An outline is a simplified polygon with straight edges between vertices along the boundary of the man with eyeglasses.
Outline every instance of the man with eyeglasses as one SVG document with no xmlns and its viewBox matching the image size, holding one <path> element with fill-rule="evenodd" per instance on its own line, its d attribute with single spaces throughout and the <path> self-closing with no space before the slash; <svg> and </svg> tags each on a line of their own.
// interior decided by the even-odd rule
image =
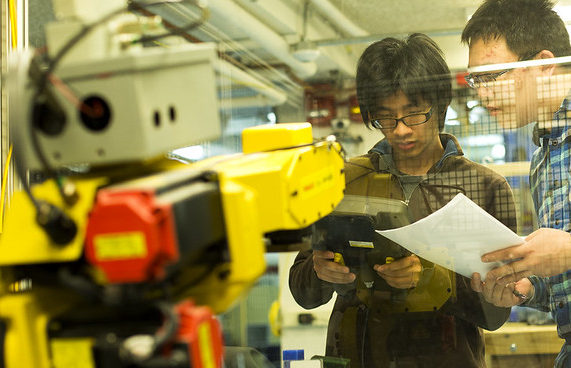
<svg viewBox="0 0 571 368">
<path fill-rule="evenodd" d="M 300 251 L 290 271 L 289 287 L 296 301 L 305 308 L 314 308 L 328 302 L 336 290 L 337 298 L 329 323 L 325 355 L 350 358 L 352 367 L 484 367 L 484 341 L 479 327 L 492 330 L 499 328 L 509 316 L 509 309 L 496 307 L 485 301 L 481 295 L 471 289 L 469 279 L 420 258 L 413 254 L 392 260 L 384 258 L 371 265 L 375 279 L 371 287 L 361 275 L 352 273 L 347 266 L 336 262 L 332 251 Z M 452 135 L 441 133 L 452 94 L 450 73 L 441 51 L 427 35 L 414 34 L 403 40 L 388 37 L 369 46 L 359 60 L 356 79 L 358 99 L 364 123 L 385 135 L 367 154 L 350 159 L 345 166 L 347 195 L 400 199 L 407 204 L 411 220 L 416 221 L 441 208 L 460 192 L 464 194 L 512 229 L 516 229 L 515 210 L 512 193 L 505 179 L 492 171 L 465 158 L 457 141 Z M 432 296 L 442 291 L 450 293 L 441 308 L 432 307 Z M 390 247 L 392 243 L 379 235 L 374 248 Z M 415 313 L 403 306 L 418 307 Z"/>
<path fill-rule="evenodd" d="M 515 68 L 508 68 L 503 70 L 495 72 L 491 71 L 492 72 L 471 73 L 467 74 L 464 78 L 469 87 L 476 89 L 487 88 L 491 88 L 495 83 L 499 77 L 513 70 Z M 540 52 L 536 51 L 529 54 L 529 55 L 519 59 L 518 61 L 526 61 L 532 59 Z M 499 123 L 504 124 L 507 122 L 502 119 Z"/>
<path fill-rule="evenodd" d="M 473 289 L 483 293 L 487 300 L 499 306 L 523 305 L 551 312 L 558 326 L 558 335 L 566 341 L 555 361 L 555 367 L 571 367 L 571 309 L 569 303 L 571 299 L 571 202 L 571 131 L 568 118 L 570 81 L 567 65 L 548 64 L 532 67 L 516 67 L 493 74 L 473 74 L 467 77 L 468 84 L 475 88 L 490 112 L 505 127 L 521 127 L 534 122 L 534 143 L 539 146 L 531 158 L 530 177 L 530 186 L 540 228 L 527 237 L 522 245 L 484 255 L 483 261 L 512 261 L 488 273 L 483 283 L 479 274 L 475 274 L 472 280 Z M 489 64 L 509 63 L 528 59 L 539 60 L 571 55 L 569 37 L 565 24 L 553 9 L 553 2 L 546 0 L 485 0 L 468 22 L 462 34 L 462 41 L 469 45 L 469 68 L 484 67 Z"/>
</svg>

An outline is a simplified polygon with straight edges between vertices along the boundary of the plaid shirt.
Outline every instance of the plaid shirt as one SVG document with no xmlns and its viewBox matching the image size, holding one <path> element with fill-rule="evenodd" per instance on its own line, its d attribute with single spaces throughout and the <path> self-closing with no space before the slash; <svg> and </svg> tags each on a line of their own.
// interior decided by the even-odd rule
<svg viewBox="0 0 571 368">
<path fill-rule="evenodd" d="M 570 189 L 571 181 L 571 125 L 571 100 L 565 99 L 559 111 L 555 113 L 552 128 L 550 132 L 539 137 L 539 147 L 534 153 L 531 161 L 530 172 L 530 182 L 533 200 L 538 218 L 539 227 L 547 227 L 571 232 L 571 193 Z M 551 312 L 557 324 L 558 335 L 567 340 L 555 361 L 555 367 L 571 367 L 571 359 L 567 359 L 571 354 L 571 269 L 565 273 L 549 278 L 529 277 L 535 288 L 535 297 L 524 305 Z"/>
</svg>

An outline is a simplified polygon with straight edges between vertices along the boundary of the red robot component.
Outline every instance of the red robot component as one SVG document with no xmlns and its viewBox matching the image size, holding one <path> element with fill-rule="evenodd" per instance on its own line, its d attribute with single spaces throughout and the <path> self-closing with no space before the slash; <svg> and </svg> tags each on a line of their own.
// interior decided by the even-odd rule
<svg viewBox="0 0 571 368">
<path fill-rule="evenodd" d="M 222 366 L 223 348 L 222 334 L 220 326 L 209 308 L 202 306 L 196 306 L 190 301 L 186 301 L 176 305 L 175 310 L 179 317 L 179 328 L 175 339 L 175 343 L 181 343 L 188 346 L 188 351 L 192 368 L 213 368 Z"/>
<path fill-rule="evenodd" d="M 169 203 L 159 203 L 153 191 L 136 190 L 128 191 L 107 190 L 103 189 L 97 194 L 96 203 L 90 215 L 86 233 L 86 256 L 88 261 L 104 271 L 108 282 L 115 283 L 134 283 L 160 279 L 164 274 L 164 266 L 177 260 L 179 255 L 174 223 L 174 216 Z"/>
</svg>

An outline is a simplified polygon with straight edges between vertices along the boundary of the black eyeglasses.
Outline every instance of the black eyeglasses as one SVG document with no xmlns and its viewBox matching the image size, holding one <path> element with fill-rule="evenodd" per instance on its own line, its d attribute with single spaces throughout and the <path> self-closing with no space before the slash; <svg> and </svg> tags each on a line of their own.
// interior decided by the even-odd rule
<svg viewBox="0 0 571 368">
<path fill-rule="evenodd" d="M 467 83 L 469 87 L 477 89 L 482 87 L 487 88 L 489 83 L 495 82 L 498 77 L 516 68 L 511 68 L 502 71 L 476 74 L 471 73 L 465 76 L 464 78 Z M 519 61 L 524 61 L 532 59 L 538 52 L 535 52 L 526 57 L 519 59 Z"/>
<path fill-rule="evenodd" d="M 477 89 L 482 87 L 487 88 L 489 83 L 495 82 L 498 77 L 512 70 L 513 69 L 508 69 L 498 72 L 486 73 L 478 74 L 474 74 L 470 73 L 464 77 L 469 87 Z"/>
<path fill-rule="evenodd" d="M 370 124 L 375 128 L 381 130 L 388 130 L 395 129 L 397 126 L 399 121 L 401 121 L 407 126 L 413 126 L 423 124 L 427 122 L 430 118 L 432 114 L 432 106 L 429 111 L 425 113 L 418 113 L 412 114 L 399 118 L 375 118 L 370 120 Z"/>
</svg>

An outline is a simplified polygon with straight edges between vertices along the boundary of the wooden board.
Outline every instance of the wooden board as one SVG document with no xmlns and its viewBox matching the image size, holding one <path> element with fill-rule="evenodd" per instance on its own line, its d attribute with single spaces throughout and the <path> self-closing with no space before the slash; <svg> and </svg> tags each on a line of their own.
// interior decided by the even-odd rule
<svg viewBox="0 0 571 368">
<path fill-rule="evenodd" d="M 508 322 L 498 330 L 494 331 L 484 331 L 486 347 L 486 353 L 492 355 L 509 355 L 558 353 L 563 345 L 564 340 L 559 338 L 557 334 L 556 325 L 545 325 L 537 326 L 519 322 Z"/>
<path fill-rule="evenodd" d="M 556 325 L 544 325 L 538 326 L 520 322 L 508 322 L 498 330 L 494 331 L 484 331 L 484 335 L 486 347 L 486 360 L 488 368 L 512 368 L 516 366 L 524 366 L 528 368 L 552 367 L 555 357 L 559 352 L 565 340 L 558 338 Z"/>
</svg>

